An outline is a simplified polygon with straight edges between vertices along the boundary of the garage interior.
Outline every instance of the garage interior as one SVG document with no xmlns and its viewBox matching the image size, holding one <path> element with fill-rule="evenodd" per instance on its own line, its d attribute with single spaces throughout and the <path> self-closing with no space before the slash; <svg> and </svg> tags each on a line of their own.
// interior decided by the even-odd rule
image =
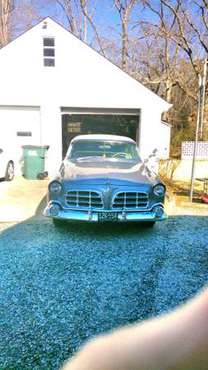
<svg viewBox="0 0 208 370">
<path fill-rule="evenodd" d="M 139 110 L 125 110 L 121 109 L 119 110 L 107 109 L 103 110 L 95 109 L 83 109 L 81 108 L 78 110 L 66 108 L 62 108 L 62 157 L 64 158 L 69 145 L 71 141 L 75 136 L 83 134 L 108 134 L 126 136 L 131 138 L 138 142 L 139 142 L 139 134 L 140 112 Z"/>
</svg>

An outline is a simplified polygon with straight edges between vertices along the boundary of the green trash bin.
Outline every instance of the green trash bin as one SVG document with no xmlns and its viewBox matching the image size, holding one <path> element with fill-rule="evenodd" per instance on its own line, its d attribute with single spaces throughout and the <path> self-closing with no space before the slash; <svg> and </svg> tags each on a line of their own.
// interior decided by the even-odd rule
<svg viewBox="0 0 208 370">
<path fill-rule="evenodd" d="M 26 179 L 30 179 L 32 180 L 37 179 L 39 174 L 44 172 L 45 170 L 45 159 L 46 153 L 49 147 L 50 146 L 41 146 L 29 145 L 25 145 L 21 148 L 23 148 L 24 166 L 23 174 Z"/>
</svg>

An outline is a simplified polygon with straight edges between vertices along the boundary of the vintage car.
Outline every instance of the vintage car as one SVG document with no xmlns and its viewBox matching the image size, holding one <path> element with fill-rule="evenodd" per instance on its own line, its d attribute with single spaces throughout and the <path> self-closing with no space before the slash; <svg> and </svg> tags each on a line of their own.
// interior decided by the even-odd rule
<svg viewBox="0 0 208 370">
<path fill-rule="evenodd" d="M 107 221 L 122 222 L 136 221 L 140 222 L 144 222 L 149 226 L 153 226 L 156 221 L 160 221 L 165 219 L 166 215 L 164 211 L 164 200 L 166 188 L 157 175 L 150 171 L 147 166 L 141 159 L 135 142 L 131 139 L 126 137 L 110 135 L 81 135 L 74 138 L 71 142 L 65 158 L 62 163 L 60 169 L 59 174 L 53 181 L 49 183 L 48 192 L 48 203 L 44 211 L 44 215 L 53 219 L 55 225 L 60 225 L 60 221 L 65 220 L 72 220 L 94 222 L 103 222 Z"/>
</svg>

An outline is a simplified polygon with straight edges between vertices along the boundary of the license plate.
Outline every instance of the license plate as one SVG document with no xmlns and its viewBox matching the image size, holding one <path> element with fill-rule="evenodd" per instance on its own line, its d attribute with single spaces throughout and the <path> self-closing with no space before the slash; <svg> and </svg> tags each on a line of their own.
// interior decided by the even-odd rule
<svg viewBox="0 0 208 370">
<path fill-rule="evenodd" d="M 113 212 L 100 212 L 98 215 L 98 220 L 101 221 L 116 221 L 118 220 L 118 216 L 117 213 Z"/>
</svg>

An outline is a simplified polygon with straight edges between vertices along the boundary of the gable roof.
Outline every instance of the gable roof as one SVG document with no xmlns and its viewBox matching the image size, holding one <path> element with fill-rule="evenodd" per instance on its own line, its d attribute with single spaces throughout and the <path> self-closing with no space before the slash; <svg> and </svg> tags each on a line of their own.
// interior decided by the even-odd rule
<svg viewBox="0 0 208 370">
<path fill-rule="evenodd" d="M 59 27 L 67 33 L 68 33 L 75 39 L 82 45 L 89 49 L 90 52 L 93 53 L 101 58 L 113 67 L 114 67 L 114 71 L 116 71 L 116 69 L 120 72 L 120 76 L 123 75 L 123 77 L 134 84 L 134 92 L 137 88 L 138 86 L 138 93 L 142 88 L 142 93 L 148 94 L 149 98 L 150 98 L 155 100 L 163 109 L 163 111 L 167 111 L 172 105 L 168 103 L 163 99 L 139 82 L 134 78 L 124 71 L 118 66 L 112 62 L 112 61 L 105 57 L 96 50 L 94 49 L 85 42 L 81 40 L 75 35 L 73 34 L 62 25 L 61 24 L 50 17 L 46 17 L 39 22 L 35 25 L 31 27 L 20 35 L 18 36 L 6 45 L 0 49 L 0 56 L 3 49 L 4 50 L 12 44 L 15 40 L 20 39 L 26 34 L 30 32 L 41 24 L 45 25 L 44 24 L 48 22 L 54 24 Z"/>
<path fill-rule="evenodd" d="M 121 68 L 121 67 L 114 63 L 108 58 L 100 53 L 99 52 L 84 41 L 80 39 L 79 38 L 79 37 L 75 35 L 65 27 L 57 21 L 56 21 L 52 18 L 48 16 L 49 17 L 44 18 L 41 22 L 38 23 L 44 22 L 43 23 L 48 21 L 46 20 L 49 20 L 55 23 L 61 27 L 66 31 L 68 32 L 74 37 L 79 40 L 79 42 L 84 44 L 100 56 L 109 62 L 117 68 L 123 73 L 127 75 L 130 79 L 132 79 L 138 83 L 140 85 L 141 85 L 157 98 L 159 98 L 164 103 L 168 105 L 168 106 L 167 110 L 172 107 L 172 104 L 169 103 L 160 97 L 155 93 L 151 90 L 149 89 L 140 82 L 133 77 L 128 73 Z"/>
</svg>

